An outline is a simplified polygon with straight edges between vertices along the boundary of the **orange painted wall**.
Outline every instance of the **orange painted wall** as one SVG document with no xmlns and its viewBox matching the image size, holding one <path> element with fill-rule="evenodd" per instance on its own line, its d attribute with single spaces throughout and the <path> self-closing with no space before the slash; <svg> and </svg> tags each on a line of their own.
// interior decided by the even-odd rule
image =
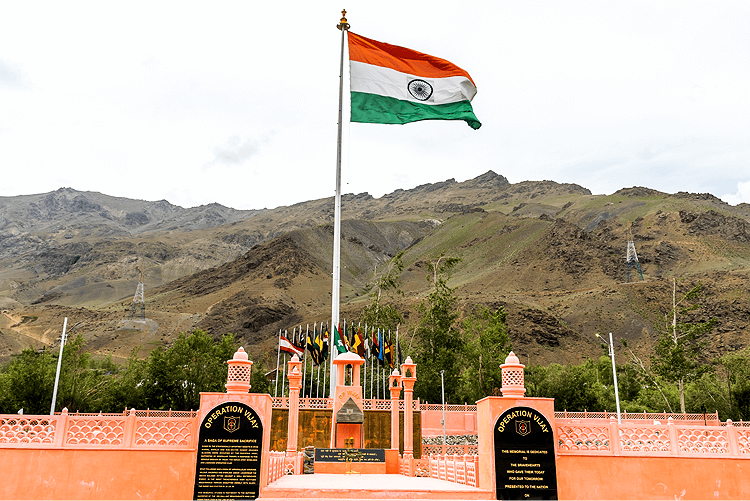
<svg viewBox="0 0 750 501">
<path fill-rule="evenodd" d="M 451 411 L 445 413 L 446 435 L 456 435 L 477 434 L 477 411 Z M 421 410 L 422 422 L 421 428 L 423 436 L 442 436 L 443 432 L 443 426 L 441 422 L 443 415 L 442 411 L 438 410 Z"/>
<path fill-rule="evenodd" d="M 0 469 L 2 480 L 0 484 L 0 499 L 192 499 L 196 457 L 196 451 L 87 450 L 1 449 L 0 454 Z"/>
<path fill-rule="evenodd" d="M 558 499 L 671 499 L 695 500 L 700 499 L 750 499 L 750 459 L 688 458 L 646 458 L 587 456 L 557 456 Z"/>
</svg>

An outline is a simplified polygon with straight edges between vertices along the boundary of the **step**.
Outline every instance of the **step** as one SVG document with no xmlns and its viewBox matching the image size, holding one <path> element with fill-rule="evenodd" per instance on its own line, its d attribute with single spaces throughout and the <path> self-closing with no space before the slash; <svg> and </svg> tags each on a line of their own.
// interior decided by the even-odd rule
<svg viewBox="0 0 750 501">
<path fill-rule="evenodd" d="M 259 498 L 268 501 L 276 499 L 298 499 L 308 501 L 312 499 L 335 499 L 342 501 L 349 499 L 357 501 L 391 499 L 427 499 L 468 500 L 495 499 L 494 493 L 469 486 L 425 477 L 408 477 L 396 474 L 319 474 L 284 476 L 269 485 L 261 491 Z"/>
</svg>

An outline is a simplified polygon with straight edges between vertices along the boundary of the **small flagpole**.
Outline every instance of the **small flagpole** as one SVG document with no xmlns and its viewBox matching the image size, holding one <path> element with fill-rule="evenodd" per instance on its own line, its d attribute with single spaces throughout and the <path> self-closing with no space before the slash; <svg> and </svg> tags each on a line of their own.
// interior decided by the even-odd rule
<svg viewBox="0 0 750 501">
<path fill-rule="evenodd" d="M 373 327 L 371 334 L 371 343 L 370 356 L 371 362 L 370 393 L 370 399 L 373 399 L 373 392 L 374 372 L 374 367 L 378 364 L 372 362 L 372 346 L 374 339 L 375 332 Z"/>
<path fill-rule="evenodd" d="M 326 393 L 326 376 L 328 368 L 328 366 L 327 362 L 325 362 L 321 365 L 323 365 L 323 383 L 321 393 L 323 398 L 327 398 L 328 396 Z M 330 341 L 329 343 L 329 353 L 330 351 Z"/>
<path fill-rule="evenodd" d="M 285 374 L 287 364 L 286 357 L 286 351 L 285 353 L 285 358 L 282 362 L 282 395 L 280 396 L 284 397 L 286 394 L 285 385 L 286 387 L 286 372 Z M 284 333 L 287 340 L 289 339 L 288 333 L 288 329 L 287 331 L 286 328 Z"/>
<path fill-rule="evenodd" d="M 319 398 L 320 378 L 320 364 L 318 364 L 317 376 L 316 383 L 316 398 Z"/>
<path fill-rule="evenodd" d="M 311 372 L 310 391 L 310 395 L 312 398 L 313 394 L 313 379 L 315 370 L 315 358 L 313 355 L 311 362 Z M 315 343 L 316 328 L 317 322 L 315 322 L 314 325 L 313 337 L 312 338 L 313 343 Z M 314 351 L 317 348 L 313 348 Z M 317 392 L 316 394 L 316 399 L 317 397 Z"/>
<path fill-rule="evenodd" d="M 345 17 L 346 11 L 342 9 L 342 17 L 337 27 L 341 32 L 340 80 L 338 120 L 337 155 L 334 224 L 333 261 L 332 300 L 332 325 L 336 328 L 339 324 L 340 294 L 340 264 L 341 242 L 341 170 L 342 148 L 343 98 L 344 74 L 344 51 L 347 31 L 350 27 Z M 334 385 L 336 368 L 333 362 L 337 355 L 332 351 L 330 365 L 331 371 L 330 386 L 330 395 L 335 391 Z"/>
<path fill-rule="evenodd" d="M 376 368 L 377 375 L 376 394 L 376 399 L 379 399 L 380 395 L 380 367 L 379 362 L 382 351 L 382 346 L 379 328 L 378 330 L 378 335 L 379 347 Z"/>
<path fill-rule="evenodd" d="M 278 370 L 280 358 L 280 350 L 281 334 L 281 330 L 280 328 L 279 333 L 277 340 L 278 347 L 277 348 L 277 362 L 275 376 L 275 386 L 274 397 L 277 397 L 278 389 Z"/>
<path fill-rule="evenodd" d="M 327 361 L 324 361 L 323 368 L 323 383 L 321 393 L 323 398 L 328 398 L 329 395 L 326 392 L 326 378 L 328 369 L 328 365 Z M 329 326 L 327 321 L 325 331 L 328 335 L 328 339 L 327 342 L 324 335 L 323 341 L 324 345 L 326 345 L 329 352 L 329 356 L 333 356 L 331 348 L 332 347 L 331 336 Z"/>
<path fill-rule="evenodd" d="M 396 335 L 396 351 L 395 355 L 392 351 L 392 357 L 395 356 L 395 361 L 394 365 L 396 369 L 400 369 L 400 365 L 401 361 L 398 353 L 399 341 L 399 328 L 400 324 L 397 324 Z M 392 346 L 392 350 L 393 352 L 393 348 Z"/>
<path fill-rule="evenodd" d="M 363 357 L 364 361 L 362 386 L 363 392 L 363 398 L 367 397 L 366 396 L 367 364 L 365 337 L 360 336 L 361 337 L 361 341 L 365 355 Z M 358 327 L 358 334 L 361 333 L 361 321 Z M 365 326 L 365 336 L 366 336 L 367 323 Z"/>
<path fill-rule="evenodd" d="M 304 339 L 304 346 L 303 357 L 304 363 L 303 367 L 302 390 L 302 396 L 305 397 L 306 374 L 307 358 L 308 351 L 307 350 L 307 340 L 309 333 L 309 322 L 306 326 L 306 333 Z M 300 327 L 300 333 L 301 331 L 301 325 Z"/>
</svg>

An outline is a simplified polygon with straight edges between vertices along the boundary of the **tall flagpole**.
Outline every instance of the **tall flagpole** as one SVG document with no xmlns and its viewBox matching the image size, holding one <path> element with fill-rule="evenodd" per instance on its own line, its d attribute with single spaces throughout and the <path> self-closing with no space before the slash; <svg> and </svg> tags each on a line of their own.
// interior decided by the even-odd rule
<svg viewBox="0 0 750 501">
<path fill-rule="evenodd" d="M 332 327 L 337 328 L 339 324 L 340 294 L 340 267 L 341 237 L 341 175 L 343 104 L 344 66 L 344 47 L 347 31 L 350 27 L 345 17 L 346 11 L 342 9 L 342 17 L 337 27 L 342 33 L 341 42 L 340 75 L 337 150 L 336 180 L 334 226 L 333 259 L 332 300 Z M 331 360 L 330 395 L 335 394 L 336 368 L 333 362 L 336 357 L 335 351 L 331 349 Z"/>
</svg>

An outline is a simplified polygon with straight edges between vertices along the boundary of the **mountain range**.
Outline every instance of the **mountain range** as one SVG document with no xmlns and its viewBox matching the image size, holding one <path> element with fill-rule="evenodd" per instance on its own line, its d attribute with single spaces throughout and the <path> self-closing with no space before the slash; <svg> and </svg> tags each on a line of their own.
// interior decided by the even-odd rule
<svg viewBox="0 0 750 501">
<path fill-rule="evenodd" d="M 635 354 L 648 355 L 671 307 L 673 278 L 679 295 L 700 281 L 703 287 L 702 306 L 687 319 L 717 318 L 719 323 L 706 341 L 707 358 L 748 346 L 750 279 L 750 204 L 731 206 L 710 194 L 666 193 L 643 187 L 624 188 L 611 195 L 595 195 L 583 186 L 546 181 L 511 182 L 491 170 L 475 179 L 428 184 L 374 198 L 367 193 L 342 195 L 341 317 L 353 322 L 368 303 L 367 284 L 377 278 L 391 258 L 403 249 L 405 269 L 401 276 L 404 295 L 392 300 L 406 318 L 400 336 L 407 351 L 417 318 L 413 308 L 428 294 L 427 265 L 441 254 L 461 258 L 448 285 L 455 287 L 462 315 L 479 305 L 506 308 L 510 338 L 523 363 L 572 363 L 604 353 L 594 334 L 610 332 L 618 339 L 626 339 Z M 63 188 L 49 193 L 0 198 L 0 361 L 27 347 L 58 346 L 63 317 L 68 317 L 72 335 L 82 334 L 93 352 L 123 361 L 135 347 L 141 357 L 157 346 L 170 343 L 179 333 L 200 327 L 216 337 L 232 331 L 253 356 L 268 361 L 275 357 L 277 331 L 330 320 L 333 231 L 333 197 L 270 209 L 241 211 L 215 204 L 185 209 L 163 201 L 149 202 Z M 141 276 L 145 287 L 146 321 L 129 319 L 129 308 Z M 626 283 L 627 241 L 633 240 L 644 280 L 634 266 Z M 618 358 L 626 356 L 618 342 Z"/>
</svg>

